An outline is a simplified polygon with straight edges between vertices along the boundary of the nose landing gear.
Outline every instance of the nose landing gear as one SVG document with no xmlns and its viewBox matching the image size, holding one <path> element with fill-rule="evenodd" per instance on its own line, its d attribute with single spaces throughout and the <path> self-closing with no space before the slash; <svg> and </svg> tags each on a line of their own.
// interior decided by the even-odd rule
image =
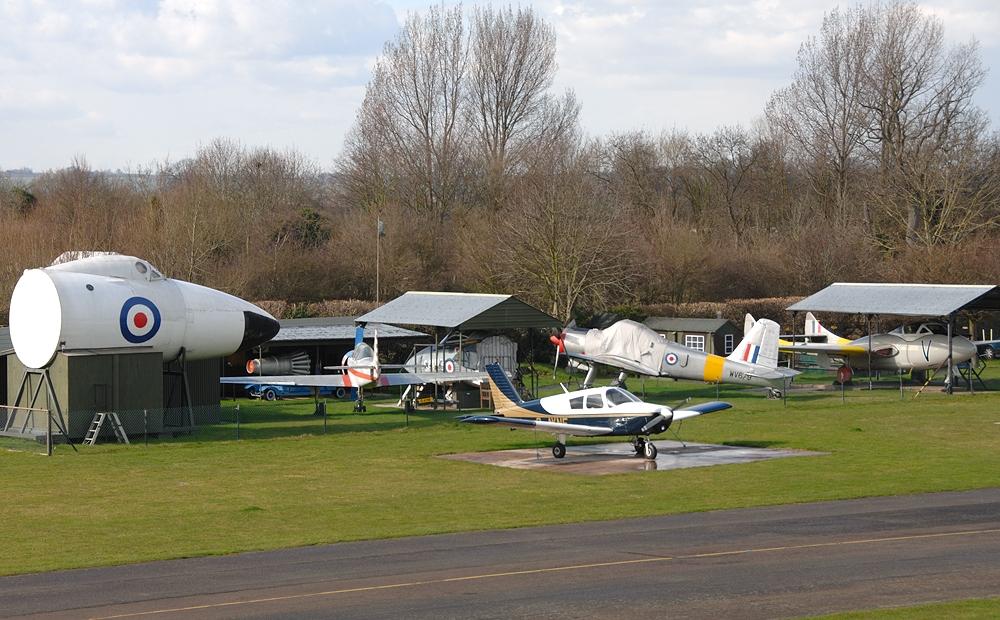
<svg viewBox="0 0 1000 620">
<path fill-rule="evenodd" d="M 647 460 L 655 460 L 658 452 L 654 443 L 646 438 L 642 437 L 637 437 L 633 439 L 633 446 L 636 456 L 642 456 Z"/>
</svg>

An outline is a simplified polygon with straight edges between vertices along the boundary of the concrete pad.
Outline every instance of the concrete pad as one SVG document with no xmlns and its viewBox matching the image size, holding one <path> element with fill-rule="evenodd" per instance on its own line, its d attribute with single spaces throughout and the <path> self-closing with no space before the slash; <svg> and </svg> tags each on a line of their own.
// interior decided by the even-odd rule
<svg viewBox="0 0 1000 620">
<path fill-rule="evenodd" d="M 584 475 L 601 475 L 627 473 L 638 471 L 658 471 L 728 464 L 748 463 L 768 459 L 802 456 L 819 456 L 827 453 L 798 450 L 761 448 L 692 443 L 684 445 L 677 441 L 657 440 L 655 444 L 658 451 L 656 461 L 649 461 L 636 456 L 630 443 L 622 442 L 604 444 L 568 445 L 566 457 L 556 460 L 551 453 L 551 445 L 532 449 L 520 449 L 501 451 L 442 455 L 442 458 L 520 469 L 535 469 Z"/>
</svg>

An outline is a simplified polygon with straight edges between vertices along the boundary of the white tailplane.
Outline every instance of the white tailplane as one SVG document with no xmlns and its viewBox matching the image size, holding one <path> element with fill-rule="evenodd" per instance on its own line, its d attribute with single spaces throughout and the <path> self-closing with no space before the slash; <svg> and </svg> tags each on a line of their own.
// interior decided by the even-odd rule
<svg viewBox="0 0 1000 620">
<path fill-rule="evenodd" d="M 814 338 L 825 337 L 827 343 L 840 344 L 848 344 L 850 340 L 839 336 L 826 328 L 821 324 L 811 312 L 807 312 L 805 318 L 804 335 L 809 338 Z"/>
</svg>

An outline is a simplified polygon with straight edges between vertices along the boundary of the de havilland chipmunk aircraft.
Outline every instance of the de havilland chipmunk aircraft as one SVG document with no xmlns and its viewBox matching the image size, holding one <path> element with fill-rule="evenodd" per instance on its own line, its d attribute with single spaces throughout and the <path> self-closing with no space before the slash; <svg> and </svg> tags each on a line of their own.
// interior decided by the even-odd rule
<svg viewBox="0 0 1000 620">
<path fill-rule="evenodd" d="M 779 325 L 771 320 L 763 319 L 754 323 L 731 354 L 726 357 L 695 350 L 667 340 L 648 326 L 629 320 L 621 320 L 605 329 L 584 329 L 575 327 L 572 323 L 557 336 L 553 335 L 550 339 L 557 348 L 556 363 L 560 354 L 564 353 L 572 360 L 582 361 L 590 366 L 582 387 L 591 387 L 595 372 L 594 363 L 622 369 L 618 382 L 623 381 L 625 372 L 632 372 L 643 375 L 719 383 L 750 385 L 767 387 L 777 394 L 799 371 L 777 366 Z"/>
<path fill-rule="evenodd" d="M 365 388 L 409 385 L 446 384 L 486 380 L 486 374 L 481 372 L 405 372 L 383 373 L 383 368 L 378 355 L 378 337 L 376 332 L 374 336 L 374 348 L 361 340 L 364 328 L 359 328 L 355 348 L 343 357 L 343 366 L 329 366 L 324 369 L 342 371 L 336 374 L 302 375 L 260 375 L 221 377 L 220 382 L 224 384 L 294 386 L 317 389 L 327 387 L 357 388 L 358 398 L 355 411 L 365 411 L 363 392 Z M 248 364 L 248 371 L 252 368 L 251 364 L 258 360 L 251 360 Z M 388 368 L 402 368 L 402 366 L 384 366 Z M 252 367 L 260 367 L 259 363 Z"/>
<path fill-rule="evenodd" d="M 716 401 L 675 409 L 668 406 L 645 402 L 622 388 L 613 386 L 584 389 L 527 401 L 522 400 L 499 364 L 489 364 L 487 368 L 495 413 L 491 415 L 470 415 L 459 418 L 462 422 L 487 425 L 498 425 L 514 429 L 537 430 L 553 434 L 558 438 L 552 449 L 553 456 L 558 459 L 566 455 L 566 437 L 571 436 L 630 436 L 636 453 L 650 460 L 656 459 L 657 449 L 648 436 L 666 431 L 672 423 L 693 417 L 730 408 L 730 403 Z"/>
<path fill-rule="evenodd" d="M 938 370 L 948 364 L 949 342 L 946 326 L 932 322 L 918 323 L 901 326 L 887 333 L 880 333 L 851 340 L 842 337 L 825 328 L 810 311 L 805 318 L 804 338 L 809 342 L 793 342 L 782 339 L 779 348 L 785 352 L 817 354 L 819 367 L 831 369 L 837 367 L 830 359 L 835 358 L 843 361 L 844 381 L 849 380 L 854 368 L 868 368 L 870 358 L 871 370 L 904 371 Z M 977 353 L 976 344 L 962 336 L 953 335 L 951 339 L 952 364 L 963 363 L 974 359 Z"/>
</svg>

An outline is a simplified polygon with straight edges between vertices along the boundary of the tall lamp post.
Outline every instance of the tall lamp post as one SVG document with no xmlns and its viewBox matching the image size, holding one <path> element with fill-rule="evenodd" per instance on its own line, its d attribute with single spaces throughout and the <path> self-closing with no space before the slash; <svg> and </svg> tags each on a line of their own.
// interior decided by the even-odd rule
<svg viewBox="0 0 1000 620">
<path fill-rule="evenodd" d="M 380 250 L 381 238 L 385 236 L 385 227 L 384 223 L 379 217 L 377 220 L 376 255 L 376 277 L 375 298 L 376 304 L 379 304 L 380 298 Z"/>
</svg>

